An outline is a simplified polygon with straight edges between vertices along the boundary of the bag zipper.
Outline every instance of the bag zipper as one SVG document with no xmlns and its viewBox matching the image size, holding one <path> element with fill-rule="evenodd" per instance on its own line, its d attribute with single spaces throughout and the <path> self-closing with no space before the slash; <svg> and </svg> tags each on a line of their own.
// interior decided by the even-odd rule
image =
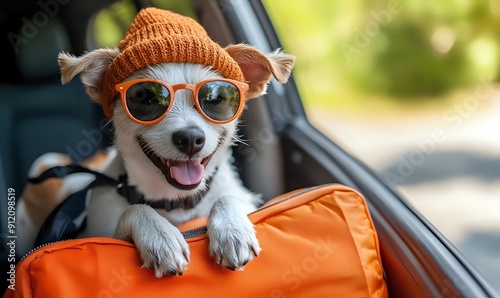
<svg viewBox="0 0 500 298">
<path fill-rule="evenodd" d="M 42 244 L 32 249 L 23 256 L 18 262 L 20 262 L 27 258 L 30 255 L 36 251 L 42 248 L 50 245 L 55 244 L 71 241 L 76 240 L 80 240 L 85 238 L 70 238 L 72 239 L 67 239 L 55 241 L 50 242 Z M 91 237 L 94 238 L 98 238 L 107 239 L 109 238 L 113 239 L 120 240 L 120 239 L 113 237 Z"/>
<path fill-rule="evenodd" d="M 266 209 L 281 203 L 288 200 L 292 199 L 297 196 L 301 195 L 305 193 L 316 189 L 322 187 L 337 184 L 335 183 L 329 183 L 331 184 L 327 184 L 306 188 L 293 194 L 289 196 L 287 196 L 271 204 L 265 205 L 250 213 L 247 215 L 250 215 Z M 203 234 L 207 233 L 207 227 L 203 226 L 186 231 L 182 232 L 183 235 L 185 239 L 188 239 L 196 237 Z"/>
<path fill-rule="evenodd" d="M 318 186 L 309 187 L 295 193 L 289 196 L 287 196 L 271 204 L 265 205 L 250 213 L 247 215 L 250 215 L 266 209 L 303 194 L 310 191 L 323 187 L 338 184 L 336 183 L 331 183 L 327 184 L 323 184 Z M 190 239 L 207 233 L 207 227 L 203 226 L 186 231 L 182 232 L 183 237 L 186 239 Z M 40 245 L 32 249 L 22 257 L 18 262 L 22 261 L 31 254 L 36 251 L 42 248 L 53 244 L 75 240 L 84 238 L 71 238 L 73 239 L 68 239 L 50 242 Z M 121 239 L 113 237 L 100 237 L 103 238 L 110 238 L 114 239 L 121 240 Z M 99 237 L 91 237 L 94 238 L 101 238 Z"/>
<path fill-rule="evenodd" d="M 332 185 L 333 183 L 331 184 L 326 184 L 319 186 L 309 187 L 295 193 L 289 196 L 284 197 L 284 198 L 272 203 L 272 204 L 265 205 L 252 212 L 247 215 L 250 215 L 256 213 L 262 210 L 264 210 L 281 203 L 283 202 L 294 198 L 305 193 L 316 189 L 327 185 Z"/>
<path fill-rule="evenodd" d="M 194 238 L 196 237 L 207 233 L 207 227 L 205 226 L 201 227 L 182 232 L 183 237 L 186 239 Z"/>
<path fill-rule="evenodd" d="M 67 241 L 72 240 L 74 239 L 66 239 L 68 240 L 63 240 L 50 242 L 40 245 L 32 249 L 23 256 L 19 261 L 19 262 L 24 260 L 27 256 L 39 249 L 49 245 L 57 243 Z"/>
</svg>

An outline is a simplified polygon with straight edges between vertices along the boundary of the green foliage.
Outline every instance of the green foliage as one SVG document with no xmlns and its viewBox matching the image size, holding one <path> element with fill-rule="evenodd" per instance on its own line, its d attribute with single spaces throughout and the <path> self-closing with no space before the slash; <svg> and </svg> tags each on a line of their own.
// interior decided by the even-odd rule
<svg viewBox="0 0 500 298">
<path fill-rule="evenodd" d="M 481 77 L 491 81 L 500 79 L 500 2 L 487 0 L 438 1 L 424 0 L 420 1 L 400 0 L 361 0 L 339 1 L 317 0 L 264 0 L 285 49 L 298 57 L 294 77 L 306 101 L 323 102 L 347 102 L 346 97 L 357 93 L 359 97 L 379 96 L 403 100 L 441 96 L 456 89 L 475 86 Z"/>
<path fill-rule="evenodd" d="M 416 97 L 439 95 L 448 91 L 466 85 L 473 80 L 468 71 L 469 67 L 464 47 L 455 45 L 446 53 L 439 53 L 432 47 L 425 32 L 413 22 L 403 21 L 396 26 L 389 26 L 383 29 L 380 34 L 385 36 L 383 50 L 367 52 L 367 57 L 363 60 L 368 60 L 365 68 L 360 68 L 350 74 L 359 87 L 369 92 L 380 92 L 403 99 L 410 99 Z M 381 42 L 382 37 L 375 42 Z"/>
</svg>

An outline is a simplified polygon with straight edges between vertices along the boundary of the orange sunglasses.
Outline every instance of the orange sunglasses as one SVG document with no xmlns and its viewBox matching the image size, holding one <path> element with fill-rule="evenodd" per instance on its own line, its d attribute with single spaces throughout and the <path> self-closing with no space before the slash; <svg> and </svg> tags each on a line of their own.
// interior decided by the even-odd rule
<svg viewBox="0 0 500 298">
<path fill-rule="evenodd" d="M 188 89 L 193 93 L 195 107 L 204 118 L 214 123 L 221 124 L 230 122 L 237 118 L 243 110 L 245 95 L 249 88 L 248 84 L 234 80 L 222 78 L 215 78 L 202 81 L 195 85 L 191 84 L 178 84 L 173 86 L 159 80 L 151 79 L 138 79 L 120 83 L 115 86 L 116 91 L 120 93 L 122 104 L 128 117 L 135 122 L 144 125 L 151 125 L 160 122 L 167 114 L 170 109 L 173 105 L 175 92 L 182 89 Z"/>
</svg>

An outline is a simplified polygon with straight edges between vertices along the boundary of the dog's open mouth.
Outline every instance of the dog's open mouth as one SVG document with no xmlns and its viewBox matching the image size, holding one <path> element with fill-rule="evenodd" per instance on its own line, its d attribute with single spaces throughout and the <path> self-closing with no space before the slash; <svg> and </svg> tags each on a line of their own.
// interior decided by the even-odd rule
<svg viewBox="0 0 500 298">
<path fill-rule="evenodd" d="M 201 182 L 204 176 L 204 171 L 211 158 L 215 152 L 204 158 L 194 158 L 186 160 L 178 160 L 166 159 L 158 155 L 149 147 L 144 139 L 139 136 L 137 140 L 144 153 L 163 174 L 168 182 L 175 187 L 182 190 L 191 190 L 196 188 Z"/>
</svg>

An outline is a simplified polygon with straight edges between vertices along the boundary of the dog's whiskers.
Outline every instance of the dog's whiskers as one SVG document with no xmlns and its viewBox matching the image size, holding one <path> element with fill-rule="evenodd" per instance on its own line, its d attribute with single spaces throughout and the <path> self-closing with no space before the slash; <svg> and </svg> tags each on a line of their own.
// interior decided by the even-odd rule
<svg viewBox="0 0 500 298">
<path fill-rule="evenodd" d="M 239 135 L 235 134 L 232 139 L 232 145 L 237 144 L 242 144 L 246 146 L 249 146 L 248 141 L 250 140 L 244 140 L 242 135 Z"/>
<path fill-rule="evenodd" d="M 100 130 L 102 133 L 104 129 L 111 125 L 112 121 L 110 120 L 108 120 L 100 129 Z"/>
</svg>

